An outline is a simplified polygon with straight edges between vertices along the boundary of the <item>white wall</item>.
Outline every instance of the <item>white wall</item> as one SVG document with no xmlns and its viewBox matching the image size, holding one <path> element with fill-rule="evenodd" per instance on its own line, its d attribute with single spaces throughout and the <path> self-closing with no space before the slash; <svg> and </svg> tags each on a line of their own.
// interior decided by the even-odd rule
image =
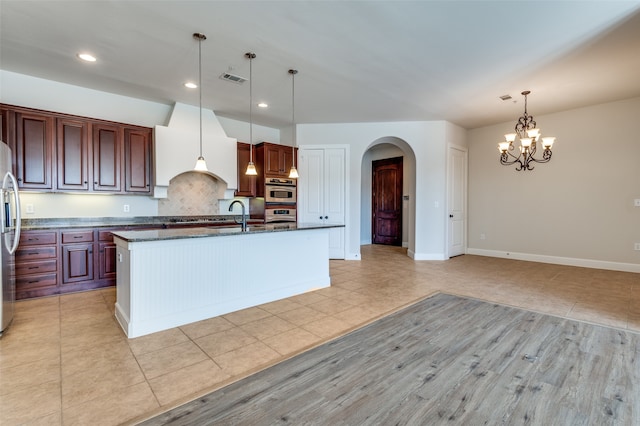
<svg viewBox="0 0 640 426">
<path fill-rule="evenodd" d="M 640 243 L 640 207 L 633 207 L 634 198 L 640 198 L 640 143 L 637 123 L 640 116 L 640 97 L 628 100 L 598 105 L 542 116 L 534 116 L 544 135 L 557 137 L 550 163 L 535 165 L 535 170 L 517 172 L 514 166 L 500 166 L 497 143 L 503 139 L 502 135 L 513 131 L 515 121 L 469 131 L 469 197 L 468 252 L 487 255 L 640 272 L 640 251 L 633 251 L 635 241 Z"/>
<path fill-rule="evenodd" d="M 444 259 L 446 226 L 445 216 L 446 184 L 446 147 L 449 139 L 459 140 L 466 133 L 462 129 L 443 121 L 426 122 L 357 123 L 341 124 L 305 124 L 297 126 L 297 141 L 300 146 L 311 145 L 350 144 L 349 172 L 348 180 L 350 198 L 347 202 L 349 206 L 345 232 L 346 238 L 345 245 L 347 259 L 359 258 L 360 253 L 361 215 L 361 179 L 363 175 L 362 160 L 367 150 L 379 139 L 391 137 L 405 141 L 414 153 L 416 161 L 416 175 L 414 204 L 416 220 L 408 219 L 413 229 L 409 236 L 409 254 L 416 259 Z"/>
<path fill-rule="evenodd" d="M 224 117 L 217 116 L 218 120 L 228 136 L 242 142 L 249 143 L 250 132 L 248 122 L 241 121 Z M 253 124 L 253 143 L 255 144 L 264 141 L 278 144 L 281 143 L 280 138 L 280 130 L 255 124 Z"/>
</svg>

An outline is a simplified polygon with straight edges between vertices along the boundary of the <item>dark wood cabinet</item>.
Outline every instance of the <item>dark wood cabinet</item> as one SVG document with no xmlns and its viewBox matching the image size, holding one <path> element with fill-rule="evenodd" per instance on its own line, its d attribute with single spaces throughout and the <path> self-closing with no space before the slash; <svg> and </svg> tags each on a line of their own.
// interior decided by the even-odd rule
<svg viewBox="0 0 640 426">
<path fill-rule="evenodd" d="M 235 192 L 235 196 L 252 197 L 256 197 L 256 176 L 247 176 L 245 172 L 251 157 L 251 149 L 254 149 L 254 163 L 255 161 L 255 148 L 249 144 L 241 142 L 237 142 L 237 182 L 238 188 Z"/>
<path fill-rule="evenodd" d="M 147 194 L 151 192 L 151 129 L 128 128 L 124 128 L 124 144 L 125 192 L 134 193 L 142 193 Z"/>
<path fill-rule="evenodd" d="M 94 119 L 0 104 L 0 129 L 2 138 L 14 151 L 14 162 L 16 175 L 20 189 L 48 192 L 65 191 L 135 194 L 147 195 L 151 193 L 152 169 L 152 129 L 148 128 Z"/>
<path fill-rule="evenodd" d="M 73 284 L 84 281 L 92 281 L 94 278 L 94 261 L 93 252 L 94 230 L 86 229 L 88 230 L 61 231 L 62 278 L 62 286 Z"/>
<path fill-rule="evenodd" d="M 115 125 L 101 124 L 97 123 L 92 125 L 93 159 L 93 183 L 92 187 L 94 191 L 98 191 L 113 192 L 117 193 L 122 191 L 121 178 L 121 160 L 122 146 L 119 127 Z"/>
<path fill-rule="evenodd" d="M 272 177 L 287 178 L 289 175 L 290 169 L 293 164 L 294 149 L 291 147 L 265 142 L 256 145 L 257 161 L 260 162 L 265 177 Z"/>
<path fill-rule="evenodd" d="M 88 138 L 88 129 L 89 125 L 86 121 L 66 118 L 59 118 L 56 121 L 57 135 L 56 133 L 57 145 L 57 188 L 65 190 L 89 190 L 89 168 L 90 148 Z"/>
<path fill-rule="evenodd" d="M 15 258 L 16 299 L 20 299 L 44 296 L 57 293 L 58 283 L 58 231 L 22 231 L 20 238 L 19 246 L 16 251 Z"/>
<path fill-rule="evenodd" d="M 116 280 L 116 259 L 117 255 L 116 246 L 113 240 L 113 236 L 111 233 L 114 229 L 109 230 L 98 230 L 98 278 L 103 279 Z"/>
<path fill-rule="evenodd" d="M 15 116 L 16 136 L 15 143 L 8 144 L 15 147 L 16 176 L 19 188 L 24 189 L 50 190 L 54 187 L 52 179 L 53 173 L 53 158 L 55 131 L 54 132 L 55 120 L 52 115 L 27 112 L 17 112 Z"/>
</svg>

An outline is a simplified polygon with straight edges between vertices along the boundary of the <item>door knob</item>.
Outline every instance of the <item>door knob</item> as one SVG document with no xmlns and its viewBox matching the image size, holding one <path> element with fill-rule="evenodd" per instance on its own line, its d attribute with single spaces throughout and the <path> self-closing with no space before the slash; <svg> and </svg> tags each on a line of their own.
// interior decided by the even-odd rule
<svg viewBox="0 0 640 426">
<path fill-rule="evenodd" d="M 324 219 L 328 219 L 328 216 L 325 216 Z"/>
<path fill-rule="evenodd" d="M 452 214 L 450 214 L 449 217 L 452 218 L 455 216 Z"/>
</svg>

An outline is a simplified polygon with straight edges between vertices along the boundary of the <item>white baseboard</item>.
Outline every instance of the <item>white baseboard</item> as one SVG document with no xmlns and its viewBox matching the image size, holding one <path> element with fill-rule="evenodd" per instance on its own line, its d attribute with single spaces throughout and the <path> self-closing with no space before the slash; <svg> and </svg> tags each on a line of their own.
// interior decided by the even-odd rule
<svg viewBox="0 0 640 426">
<path fill-rule="evenodd" d="M 522 253 L 518 253 L 501 251 L 467 248 L 466 253 L 471 255 L 475 255 L 520 260 L 580 267 L 611 270 L 627 272 L 640 273 L 640 264 L 636 264 L 585 259 L 562 257 Z"/>
<path fill-rule="evenodd" d="M 440 253 L 417 253 L 411 250 L 408 250 L 407 255 L 414 260 L 444 260 L 448 259 L 444 254 Z"/>
<path fill-rule="evenodd" d="M 361 260 L 361 256 L 360 253 L 347 253 L 344 260 Z"/>
</svg>

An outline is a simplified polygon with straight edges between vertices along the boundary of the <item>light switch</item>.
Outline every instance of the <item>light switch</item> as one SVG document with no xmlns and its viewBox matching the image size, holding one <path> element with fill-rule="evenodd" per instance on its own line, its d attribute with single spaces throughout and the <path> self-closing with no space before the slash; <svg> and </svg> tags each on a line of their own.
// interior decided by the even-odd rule
<svg viewBox="0 0 640 426">
<path fill-rule="evenodd" d="M 640 199 L 635 199 L 634 202 L 634 206 L 636 207 L 640 207 Z"/>
</svg>

